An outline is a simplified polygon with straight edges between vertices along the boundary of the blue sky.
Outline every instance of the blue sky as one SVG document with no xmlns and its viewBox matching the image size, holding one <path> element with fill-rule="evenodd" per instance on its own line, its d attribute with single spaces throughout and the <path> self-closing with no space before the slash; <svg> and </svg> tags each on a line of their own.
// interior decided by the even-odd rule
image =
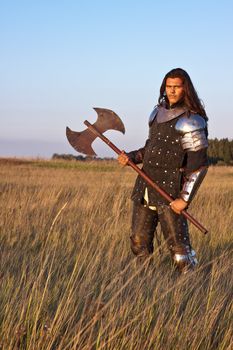
<svg viewBox="0 0 233 350">
<path fill-rule="evenodd" d="M 84 129 L 83 120 L 88 119 L 91 123 L 97 119 L 92 107 L 102 107 L 114 110 L 122 119 L 126 128 L 125 136 L 113 131 L 106 134 L 118 147 L 128 151 L 143 146 L 148 133 L 147 120 L 151 110 L 157 101 L 160 84 L 165 74 L 172 68 L 181 67 L 189 73 L 200 98 L 204 101 L 209 119 L 209 136 L 221 138 L 225 137 L 232 138 L 233 134 L 232 112 L 230 103 L 233 98 L 232 88 L 233 76 L 233 2 L 229 0 L 193 0 L 189 1 L 123 0 L 107 1 L 75 0 L 6 1 L 0 0 L 0 45 L 1 49 L 0 62 L 0 156 L 32 156 L 49 157 L 54 153 L 75 153 L 65 138 L 65 127 L 80 131 Z M 99 140 L 95 142 L 94 147 L 99 156 L 114 156 L 113 152 Z"/>
</svg>

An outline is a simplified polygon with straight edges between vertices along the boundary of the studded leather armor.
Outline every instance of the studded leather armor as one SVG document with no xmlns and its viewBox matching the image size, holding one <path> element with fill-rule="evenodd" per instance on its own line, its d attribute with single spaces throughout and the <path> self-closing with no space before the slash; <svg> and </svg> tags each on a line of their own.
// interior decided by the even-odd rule
<svg viewBox="0 0 233 350">
<path fill-rule="evenodd" d="M 207 166 L 207 158 L 206 147 L 196 152 L 189 152 L 183 148 L 180 132 L 176 127 L 177 122 L 187 114 L 187 110 L 178 108 L 178 110 L 181 114 L 177 116 L 176 112 L 174 119 L 159 123 L 155 117 L 150 123 L 149 137 L 144 147 L 136 151 L 128 153 L 130 158 L 137 163 L 143 162 L 143 169 L 148 176 L 171 196 L 174 198 L 178 198 L 181 192 L 185 174 L 195 171 L 201 167 Z M 149 205 L 167 204 L 167 201 L 164 199 L 139 176 L 138 175 L 132 195 L 132 199 L 137 202 L 141 202 L 146 188 L 148 188 Z"/>
<path fill-rule="evenodd" d="M 179 170 L 182 166 L 184 158 L 184 153 L 179 141 L 179 136 L 175 129 L 176 119 L 169 122 L 160 124 L 155 120 L 150 128 L 150 132 L 149 141 L 146 146 L 145 149 L 143 161 L 143 169 L 148 176 L 157 184 L 173 197 L 175 198 L 179 196 L 181 181 L 181 174 Z M 162 202 L 167 203 L 154 189 L 150 188 L 142 178 L 138 176 L 131 199 L 140 201 L 144 193 L 146 187 L 148 187 L 148 196 L 150 205 L 155 205 Z"/>
</svg>

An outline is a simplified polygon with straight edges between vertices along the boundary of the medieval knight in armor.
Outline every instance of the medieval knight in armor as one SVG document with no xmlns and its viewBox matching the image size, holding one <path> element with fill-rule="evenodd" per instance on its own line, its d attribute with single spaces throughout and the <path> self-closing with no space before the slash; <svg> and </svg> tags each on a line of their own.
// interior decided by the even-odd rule
<svg viewBox="0 0 233 350">
<path fill-rule="evenodd" d="M 160 222 L 163 235 L 174 263 L 182 273 L 193 269 L 198 262 L 190 241 L 187 220 L 180 213 L 189 205 L 201 183 L 207 171 L 208 162 L 207 157 L 207 117 L 203 106 L 195 90 L 188 74 L 183 69 L 177 68 L 167 73 L 162 82 L 158 104 L 153 110 L 149 119 L 149 136 L 144 147 L 138 150 L 121 154 L 118 158 L 119 164 L 126 165 L 129 158 L 137 164 L 143 163 L 143 170 L 151 179 L 175 199 L 170 205 L 138 175 L 132 195 L 133 207 L 131 241 L 131 249 L 136 256 L 147 256 L 153 253 L 153 240 L 158 222 Z"/>
</svg>

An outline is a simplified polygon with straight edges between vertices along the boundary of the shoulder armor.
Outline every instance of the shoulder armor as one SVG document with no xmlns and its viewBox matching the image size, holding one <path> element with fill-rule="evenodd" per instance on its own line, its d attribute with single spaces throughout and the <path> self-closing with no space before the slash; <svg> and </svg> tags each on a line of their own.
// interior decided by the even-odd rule
<svg viewBox="0 0 233 350">
<path fill-rule="evenodd" d="M 158 112 L 158 106 L 156 105 L 152 111 L 149 117 L 149 122 L 148 120 L 149 126 L 151 126 Z"/>
<path fill-rule="evenodd" d="M 207 124 L 204 118 L 197 114 L 193 114 L 188 117 L 186 116 L 179 118 L 175 126 L 175 129 L 182 135 L 183 135 L 188 132 L 193 132 L 199 130 L 203 130 L 206 128 Z"/>
<path fill-rule="evenodd" d="M 203 148 L 208 147 L 208 143 L 205 129 L 207 128 L 207 124 L 204 118 L 197 114 L 193 114 L 188 117 L 186 116 L 180 118 L 177 122 L 175 126 L 176 131 L 181 135 L 181 144 L 183 149 L 185 150 L 196 151 Z"/>
</svg>

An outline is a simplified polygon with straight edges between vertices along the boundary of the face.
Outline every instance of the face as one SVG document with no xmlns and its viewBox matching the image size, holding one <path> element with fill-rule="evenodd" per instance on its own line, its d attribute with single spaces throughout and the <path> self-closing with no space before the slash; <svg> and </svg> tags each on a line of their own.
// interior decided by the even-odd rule
<svg viewBox="0 0 233 350">
<path fill-rule="evenodd" d="M 169 103 L 170 106 L 178 102 L 183 98 L 184 94 L 184 90 L 183 83 L 181 79 L 182 78 L 167 78 L 166 83 L 166 87 L 165 89 L 166 93 Z"/>
</svg>

